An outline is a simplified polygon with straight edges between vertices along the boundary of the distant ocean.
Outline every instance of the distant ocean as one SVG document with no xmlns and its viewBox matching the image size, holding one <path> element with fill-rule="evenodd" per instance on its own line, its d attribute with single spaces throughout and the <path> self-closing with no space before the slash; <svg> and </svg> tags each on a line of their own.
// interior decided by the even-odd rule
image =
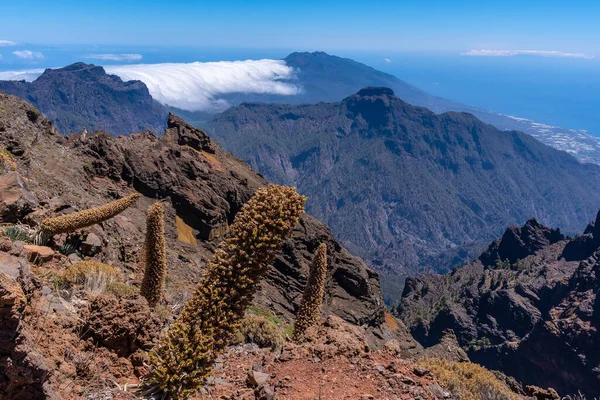
<svg viewBox="0 0 600 400">
<path fill-rule="evenodd" d="M 566 128 L 587 130 L 591 134 L 600 136 L 600 59 L 578 59 L 525 56 L 503 57 L 474 57 L 455 54 L 395 53 L 362 53 L 343 51 L 330 53 L 351 58 L 393 75 L 435 95 L 498 112 Z M 162 47 L 142 46 L 138 47 L 108 46 L 45 46 L 24 45 L 17 47 L 0 47 L 0 71 L 39 69 L 50 67 L 60 67 L 79 61 L 103 65 L 110 65 L 130 63 L 178 63 L 198 61 L 227 61 L 264 58 L 279 59 L 288 55 L 294 49 L 248 49 L 193 47 Z M 31 50 L 31 58 L 18 58 L 13 51 Z M 128 60 L 118 59 L 109 56 L 122 54 L 135 55 Z"/>
<path fill-rule="evenodd" d="M 591 135 L 600 136 L 600 59 L 573 59 L 550 57 L 521 56 L 505 57 L 478 57 L 453 55 L 401 54 L 371 54 L 355 57 L 375 68 L 391 74 L 435 95 L 501 113 L 529 119 L 564 128 L 587 130 Z"/>
</svg>

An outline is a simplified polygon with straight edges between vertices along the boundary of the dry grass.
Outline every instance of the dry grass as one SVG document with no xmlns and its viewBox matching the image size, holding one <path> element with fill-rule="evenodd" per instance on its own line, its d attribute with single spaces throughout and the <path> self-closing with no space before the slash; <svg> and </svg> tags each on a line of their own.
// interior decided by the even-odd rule
<svg viewBox="0 0 600 400">
<path fill-rule="evenodd" d="M 11 171 L 12 171 L 16 170 L 17 166 L 14 155 L 13 155 L 5 148 L 0 148 L 0 172 Z"/>
<path fill-rule="evenodd" d="M 199 153 L 217 170 L 222 171 L 222 166 L 221 161 L 217 159 L 215 155 L 203 151 Z"/>
<path fill-rule="evenodd" d="M 397 320 L 388 312 L 385 312 L 384 317 L 385 317 L 385 321 L 387 324 L 391 332 L 392 331 L 393 332 L 399 329 L 399 325 Z"/>
<path fill-rule="evenodd" d="M 197 244 L 195 236 L 194 236 L 192 227 L 188 225 L 178 216 L 176 216 L 176 225 L 178 236 L 178 240 L 182 242 L 190 244 L 196 246 Z"/>
<path fill-rule="evenodd" d="M 108 285 L 115 281 L 119 275 L 119 272 L 112 266 L 93 261 L 85 261 L 76 264 L 68 268 L 62 273 L 61 277 L 64 284 L 69 285 L 82 284 L 85 292 L 95 295 L 99 295 L 105 291 Z"/>
<path fill-rule="evenodd" d="M 436 358 L 424 358 L 417 363 L 430 370 L 440 384 L 449 390 L 461 400 L 516 400 L 520 398 L 514 393 L 490 371 L 476 364 L 468 362 L 461 363 L 457 362 L 451 362 Z"/>
</svg>

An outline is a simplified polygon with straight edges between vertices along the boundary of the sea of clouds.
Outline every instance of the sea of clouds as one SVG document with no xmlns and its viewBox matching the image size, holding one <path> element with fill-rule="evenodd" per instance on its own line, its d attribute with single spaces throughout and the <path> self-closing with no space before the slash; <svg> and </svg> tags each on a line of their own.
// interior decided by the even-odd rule
<svg viewBox="0 0 600 400">
<path fill-rule="evenodd" d="M 219 109 L 227 106 L 225 101 L 218 96 L 230 93 L 250 93 L 288 95 L 296 95 L 300 90 L 299 86 L 289 82 L 295 78 L 294 70 L 281 60 L 264 59 L 259 60 L 181 63 L 149 64 L 110 66 L 105 67 L 107 73 L 114 74 L 125 80 L 140 80 L 145 83 L 154 99 L 163 104 L 193 111 Z"/>
<path fill-rule="evenodd" d="M 31 70 L 7 71 L 0 71 L 0 80 L 24 80 L 30 82 L 36 79 L 44 72 L 44 69 L 29 69 Z"/>
<path fill-rule="evenodd" d="M 153 98 L 162 104 L 190 111 L 218 111 L 228 107 L 227 102 L 221 96 L 232 93 L 252 93 L 291 96 L 299 93 L 302 88 L 294 81 L 296 78 L 295 71 L 282 60 L 265 60 L 201 62 L 154 64 L 108 65 L 104 67 L 107 73 L 116 75 L 125 81 L 139 80 L 145 83 Z M 0 72 L 0 80 L 21 80 L 32 81 L 42 74 L 43 69 L 32 69 L 30 70 Z"/>
<path fill-rule="evenodd" d="M 192 111 L 217 111 L 226 108 L 229 104 L 221 97 L 226 94 L 240 93 L 273 94 L 287 96 L 298 94 L 302 89 L 297 83 L 294 69 L 281 60 L 264 59 L 258 60 L 205 62 L 149 64 L 115 65 L 104 66 L 107 73 L 116 75 L 125 81 L 132 80 L 139 80 L 145 83 L 154 99 L 162 104 Z M 33 81 L 42 73 L 44 69 L 0 72 L 0 80 L 20 80 Z"/>
</svg>

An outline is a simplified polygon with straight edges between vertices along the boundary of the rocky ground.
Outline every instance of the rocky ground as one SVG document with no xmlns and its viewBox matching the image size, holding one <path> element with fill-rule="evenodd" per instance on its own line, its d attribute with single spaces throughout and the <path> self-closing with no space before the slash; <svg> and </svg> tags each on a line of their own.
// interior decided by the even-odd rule
<svg viewBox="0 0 600 400">
<path fill-rule="evenodd" d="M 117 138 L 101 132 L 64 137 L 29 104 L 0 92 L 0 218 L 0 398 L 20 399 L 129 399 L 141 397 L 135 390 L 146 370 L 145 357 L 189 297 L 214 249 L 241 207 L 265 181 L 242 162 L 226 152 L 204 134 L 171 114 L 165 134 L 161 139 L 148 132 Z M 478 375 L 471 372 L 464 379 L 454 372 L 429 369 L 426 359 L 450 359 L 453 367 L 471 364 L 452 334 L 426 351 L 413 339 L 400 321 L 384 311 L 377 275 L 337 243 L 326 226 L 304 214 L 268 274 L 249 312 L 266 318 L 276 336 L 264 349 L 244 342 L 232 346 L 219 359 L 202 397 L 228 399 L 394 399 L 475 398 L 464 395 L 480 387 L 461 386 L 463 380 L 472 386 Z M 159 199 L 165 206 L 168 270 L 164 300 L 153 310 L 138 293 L 142 274 L 139 258 L 144 236 L 145 209 Z M 321 243 L 327 243 L 329 270 L 322 323 L 308 331 L 306 343 L 292 344 L 286 338 L 305 284 L 313 251 Z M 103 204 L 133 192 L 145 195 L 136 204 L 109 221 L 69 234 L 57 235 L 44 245 L 33 244 L 36 227 L 43 218 L 65 214 Z M 504 393 L 502 398 L 526 398 L 519 384 L 484 371 L 489 386 Z M 73 280 L 65 272 L 82 260 L 100 261 L 112 267 L 107 271 L 90 270 Z M 528 391 L 539 398 L 548 392 Z"/>
</svg>

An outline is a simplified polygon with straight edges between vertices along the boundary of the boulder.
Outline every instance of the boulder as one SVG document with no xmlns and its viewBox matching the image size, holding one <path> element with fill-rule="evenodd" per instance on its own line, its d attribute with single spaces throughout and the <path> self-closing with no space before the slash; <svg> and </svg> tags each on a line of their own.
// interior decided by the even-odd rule
<svg viewBox="0 0 600 400">
<path fill-rule="evenodd" d="M 26 262 L 22 262 L 25 261 L 5 252 L 0 252 L 0 271 L 10 276 L 14 279 L 19 279 L 21 274 L 21 270 Z"/>
<path fill-rule="evenodd" d="M 28 260 L 33 263 L 41 263 L 49 261 L 54 257 L 54 251 L 50 247 L 28 244 L 23 246 L 27 254 Z"/>
<path fill-rule="evenodd" d="M 258 387 L 267 384 L 271 376 L 267 373 L 262 372 L 253 370 L 252 370 L 248 372 L 247 380 L 248 384 L 254 387 Z"/>
<path fill-rule="evenodd" d="M 5 252 L 0 252 L 0 273 L 4 273 L 16 280 L 21 286 L 27 294 L 30 294 L 37 286 L 36 280 L 30 269 L 28 262 L 23 258 L 18 257 Z"/>
<path fill-rule="evenodd" d="M 11 172 L 0 176 L 0 220 L 3 222 L 16 222 L 31 212 L 38 207 L 39 203 L 36 195 L 28 189 L 27 185 L 18 172 Z"/>
<path fill-rule="evenodd" d="M 17 333 L 20 327 L 21 317 L 27 302 L 25 295 L 20 286 L 14 278 L 3 272 L 0 272 L 0 351 L 6 351 L 12 344 L 10 343 Z"/>
<path fill-rule="evenodd" d="M 275 393 L 275 391 L 273 387 L 269 385 L 263 385 L 256 390 L 256 398 L 259 400 L 275 400 L 277 397 Z"/>
<path fill-rule="evenodd" d="M 80 250 L 82 254 L 90 257 L 95 255 L 101 251 L 102 247 L 102 241 L 99 236 L 93 233 L 89 233 L 84 241 L 80 244 Z"/>
<path fill-rule="evenodd" d="M 160 336 L 162 324 L 159 318 L 151 312 L 147 302 L 143 297 L 139 296 L 118 299 L 113 296 L 104 295 L 96 298 L 90 305 L 84 315 L 86 335 L 91 337 L 101 345 L 113 351 L 121 357 L 128 357 L 139 349 L 148 350 L 153 346 Z"/>
</svg>

